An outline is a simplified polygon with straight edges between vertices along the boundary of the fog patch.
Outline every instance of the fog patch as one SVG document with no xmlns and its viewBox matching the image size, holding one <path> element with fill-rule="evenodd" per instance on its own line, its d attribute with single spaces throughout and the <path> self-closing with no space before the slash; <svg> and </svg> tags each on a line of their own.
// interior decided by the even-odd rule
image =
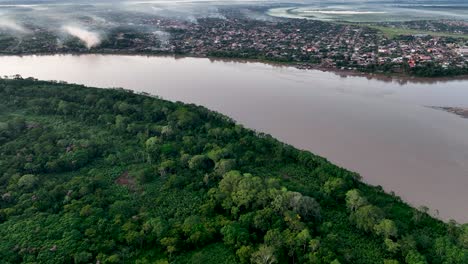
<svg viewBox="0 0 468 264">
<path fill-rule="evenodd" d="M 276 17 L 274 17 L 266 14 L 262 12 L 254 11 L 249 9 L 245 9 L 245 8 L 241 10 L 241 13 L 244 17 L 255 20 L 267 22 L 274 22 L 280 20 Z"/>
<path fill-rule="evenodd" d="M 88 49 L 90 49 L 97 46 L 102 42 L 101 37 L 98 33 L 90 31 L 86 29 L 77 26 L 67 25 L 68 26 L 63 26 L 62 29 L 69 34 L 79 39 L 85 44 Z"/>
<path fill-rule="evenodd" d="M 19 24 L 12 19 L 6 18 L 0 18 L 0 30 L 8 30 L 17 32 L 22 33 L 29 33 L 29 30 L 23 26 Z"/>
<path fill-rule="evenodd" d="M 153 2 L 156 4 L 149 4 L 152 2 L 132 2 L 131 4 L 119 6 L 122 10 L 129 11 L 144 13 L 156 16 L 194 23 L 198 23 L 198 19 L 208 18 L 227 19 L 219 10 L 217 6 L 210 6 L 202 3 L 197 4 L 193 2 L 174 2 L 170 3 L 162 2 Z"/>
<path fill-rule="evenodd" d="M 158 31 L 154 31 L 153 34 L 156 35 L 160 43 L 162 49 L 163 48 L 168 48 L 170 44 L 170 33 L 164 31 L 156 30 Z"/>
</svg>

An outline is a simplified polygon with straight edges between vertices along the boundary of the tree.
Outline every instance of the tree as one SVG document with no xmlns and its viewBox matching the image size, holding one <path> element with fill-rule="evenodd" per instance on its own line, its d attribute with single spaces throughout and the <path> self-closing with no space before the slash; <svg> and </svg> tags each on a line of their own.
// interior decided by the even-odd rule
<svg viewBox="0 0 468 264">
<path fill-rule="evenodd" d="M 276 256 L 275 256 L 273 248 L 263 245 L 261 245 L 257 251 L 253 253 L 251 259 L 252 263 L 257 264 L 272 264 L 277 262 Z"/>
<path fill-rule="evenodd" d="M 291 210 L 307 220 L 310 220 L 311 217 L 320 218 L 320 205 L 313 198 L 308 196 L 304 196 L 300 193 L 296 192 L 284 191 L 277 194 L 272 202 L 273 208 L 279 212 L 283 213 L 288 210 Z"/>
<path fill-rule="evenodd" d="M 19 187 L 24 189 L 26 190 L 30 190 L 34 188 L 37 184 L 38 180 L 36 176 L 31 174 L 28 174 L 24 175 L 19 179 L 17 184 L 18 184 Z"/>
<path fill-rule="evenodd" d="M 289 228 L 286 228 L 282 233 L 284 247 L 287 249 L 288 256 L 292 258 L 294 258 L 297 253 L 299 252 L 300 246 L 296 241 L 298 232 Z M 304 228 L 304 226 L 301 227 Z"/>
<path fill-rule="evenodd" d="M 90 156 L 88 151 L 84 149 L 80 149 L 72 151 L 71 151 L 67 153 L 63 156 L 63 161 L 67 162 L 66 163 L 66 169 L 77 169 L 82 167 L 86 165 L 89 161 L 91 157 Z"/>
<path fill-rule="evenodd" d="M 233 159 L 222 159 L 218 161 L 215 166 L 215 170 L 216 174 L 221 175 L 223 175 L 228 172 L 235 169 L 236 165 L 236 161 Z"/>
<path fill-rule="evenodd" d="M 429 208 L 426 206 L 420 206 L 419 208 L 415 209 L 413 209 L 413 219 L 416 223 L 420 222 L 423 218 L 423 217 L 427 215 L 429 211 Z"/>
<path fill-rule="evenodd" d="M 385 237 L 386 238 L 392 237 L 396 237 L 398 233 L 398 230 L 396 225 L 393 220 L 386 219 L 381 220 L 378 224 L 374 226 L 374 230 L 377 235 L 381 235 Z"/>
<path fill-rule="evenodd" d="M 280 230 L 278 229 L 271 229 L 273 230 L 268 230 L 264 237 L 264 244 L 275 249 L 278 250 L 283 246 L 283 238 Z"/>
<path fill-rule="evenodd" d="M 311 236 L 309 230 L 306 228 L 299 232 L 296 237 L 298 245 L 302 247 L 303 248 L 303 252 L 305 252 L 307 244 L 308 244 L 311 239 Z"/>
<path fill-rule="evenodd" d="M 152 137 L 145 141 L 145 147 L 148 158 L 146 159 L 151 163 L 159 158 L 160 152 L 161 140 L 157 137 Z"/>
<path fill-rule="evenodd" d="M 117 115 L 115 118 L 115 126 L 118 130 L 122 132 L 122 131 L 126 131 L 126 129 L 129 123 L 130 123 L 130 119 L 127 117 L 121 115 Z"/>
<path fill-rule="evenodd" d="M 465 247 L 463 248 L 468 249 L 468 223 L 461 226 L 461 233 L 459 237 L 459 241 L 462 247 Z"/>
<path fill-rule="evenodd" d="M 350 209 L 351 211 L 355 211 L 362 206 L 368 204 L 366 199 L 363 197 L 361 195 L 359 191 L 360 190 L 355 189 L 348 191 L 346 194 L 346 204 L 349 210 Z"/>
<path fill-rule="evenodd" d="M 173 160 L 163 160 L 165 161 L 161 162 L 158 168 L 158 171 L 161 177 L 165 177 L 168 173 L 173 173 L 177 167 L 177 165 L 175 161 Z"/>
<path fill-rule="evenodd" d="M 320 210 L 321 212 L 320 206 L 317 201 L 313 198 L 308 196 L 302 196 L 300 200 L 299 209 L 298 207 L 298 212 L 304 219 L 308 220 L 312 217 L 316 218 L 316 219 L 320 218 Z"/>
<path fill-rule="evenodd" d="M 402 255 L 405 256 L 411 251 L 416 250 L 417 246 L 417 244 L 413 236 L 411 235 L 406 235 L 399 240 L 400 248 L 402 252 Z"/>
<path fill-rule="evenodd" d="M 118 254 L 114 254 L 108 257 L 107 258 L 105 261 L 105 263 L 120 263 L 121 261 L 121 259 L 119 255 Z"/>
<path fill-rule="evenodd" d="M 254 251 L 251 246 L 241 246 L 236 252 L 236 254 L 240 261 L 240 263 L 245 264 L 250 263 L 250 259 Z"/>
<path fill-rule="evenodd" d="M 230 149 L 225 148 L 221 148 L 217 146 L 213 149 L 207 154 L 213 161 L 218 162 L 221 160 L 230 158 L 232 155 L 232 153 Z M 209 132 L 210 136 L 211 135 L 213 131 L 220 131 L 222 130 L 219 128 L 215 129 L 211 129 Z M 223 134 L 220 132 L 219 132 L 219 134 Z"/>
<path fill-rule="evenodd" d="M 17 135 L 26 128 L 26 122 L 24 118 L 22 117 L 14 117 L 12 120 L 7 123 L 8 125 L 8 130 L 12 132 L 13 136 L 15 136 Z"/>
<path fill-rule="evenodd" d="M 145 222 L 142 226 L 142 229 L 145 234 L 147 239 L 150 241 L 157 241 L 163 237 L 166 232 L 169 228 L 169 227 L 166 221 L 159 217 L 155 218 L 151 218 Z"/>
<path fill-rule="evenodd" d="M 59 112 L 60 113 L 66 116 L 70 115 L 71 113 L 75 112 L 75 105 L 72 103 L 64 101 L 60 101 L 57 109 Z"/>
<path fill-rule="evenodd" d="M 212 230 L 207 229 L 206 226 L 207 223 L 203 221 L 200 217 L 196 215 L 192 215 L 192 216 L 187 217 L 182 225 L 182 230 L 187 237 L 187 241 L 191 243 L 196 245 L 200 245 L 206 243 L 206 241 L 210 240 L 212 236 Z"/>
<path fill-rule="evenodd" d="M 249 233 L 247 229 L 243 228 L 237 223 L 233 223 L 227 225 L 222 228 L 221 229 L 221 234 L 223 235 L 223 239 L 224 243 L 228 245 L 236 248 L 240 248 L 243 244 L 247 244 L 249 240 Z"/>
<path fill-rule="evenodd" d="M 351 214 L 351 218 L 358 228 L 363 230 L 367 232 L 369 232 L 373 230 L 375 225 L 383 218 L 383 214 L 381 209 L 375 206 L 371 205 L 367 205 L 361 207 L 355 212 Z"/>
<path fill-rule="evenodd" d="M 215 165 L 213 161 L 208 157 L 205 155 L 196 155 L 192 157 L 189 162 L 189 168 L 193 170 L 200 170 L 205 172 L 211 170 L 214 166 Z"/>
<path fill-rule="evenodd" d="M 254 227 L 260 230 L 265 232 L 269 230 L 272 226 L 277 219 L 278 221 L 278 217 L 277 215 L 273 209 L 269 207 L 266 208 L 258 210 L 254 213 L 253 223 Z"/>
<path fill-rule="evenodd" d="M 89 263 L 90 259 L 92 258 L 92 254 L 88 252 L 84 251 L 81 252 L 74 255 L 74 263 L 78 264 L 81 263 Z"/>
<path fill-rule="evenodd" d="M 392 240 L 388 238 L 385 238 L 384 241 L 384 243 L 388 252 L 393 253 L 397 253 L 400 248 L 400 245 Z"/>
<path fill-rule="evenodd" d="M 468 250 L 461 249 L 457 247 L 449 237 L 445 236 L 446 237 L 441 237 L 437 238 L 434 244 L 434 248 L 435 252 L 440 259 L 444 264 L 455 263 L 468 263 Z"/>
<path fill-rule="evenodd" d="M 344 179 L 340 178 L 335 178 L 335 177 L 326 181 L 324 185 L 323 189 L 326 194 L 330 196 L 334 196 L 338 198 L 342 198 L 343 196 L 344 191 L 346 188 L 346 183 Z"/>
<path fill-rule="evenodd" d="M 170 255 L 168 256 L 172 256 L 173 253 L 177 251 L 176 245 L 177 247 L 178 239 L 175 237 L 166 237 L 160 240 L 161 245 L 165 246 L 166 248 L 166 252 Z"/>
<path fill-rule="evenodd" d="M 127 102 L 122 101 L 120 102 L 115 103 L 114 107 L 115 111 L 124 115 L 128 115 L 132 113 L 134 110 L 133 106 L 127 103 Z"/>
<path fill-rule="evenodd" d="M 242 208 L 247 209 L 259 209 L 255 207 L 264 199 L 260 199 L 260 193 L 264 187 L 264 183 L 259 177 L 255 177 L 251 175 L 244 175 L 238 183 L 237 187 L 231 194 L 231 198 L 234 204 L 238 209 Z"/>
<path fill-rule="evenodd" d="M 405 260 L 407 264 L 427 264 L 425 257 L 415 250 L 412 250 L 406 255 Z"/>
<path fill-rule="evenodd" d="M 191 111 L 190 111 L 186 108 L 180 107 L 180 108 L 173 112 L 169 117 L 170 120 L 175 121 L 178 127 L 183 128 L 187 128 L 195 126 L 200 122 L 199 116 L 195 112 Z"/>
</svg>

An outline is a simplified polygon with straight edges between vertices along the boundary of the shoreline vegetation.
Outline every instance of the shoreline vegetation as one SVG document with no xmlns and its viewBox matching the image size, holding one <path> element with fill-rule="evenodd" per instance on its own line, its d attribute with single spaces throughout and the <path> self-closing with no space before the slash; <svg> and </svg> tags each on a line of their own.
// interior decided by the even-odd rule
<svg viewBox="0 0 468 264">
<path fill-rule="evenodd" d="M 5 264 L 22 263 L 159 263 L 324 263 L 391 264 L 468 263 L 468 224 L 462 225 L 452 221 L 446 223 L 430 215 L 427 207 L 413 208 L 393 193 L 386 193 L 380 186 L 370 186 L 362 181 L 359 175 L 332 164 L 323 158 L 280 142 L 268 135 L 244 128 L 230 118 L 197 105 L 166 101 L 147 94 L 139 94 L 123 89 L 99 89 L 59 82 L 43 81 L 18 77 L 14 79 L 0 79 L 0 258 Z"/>
</svg>

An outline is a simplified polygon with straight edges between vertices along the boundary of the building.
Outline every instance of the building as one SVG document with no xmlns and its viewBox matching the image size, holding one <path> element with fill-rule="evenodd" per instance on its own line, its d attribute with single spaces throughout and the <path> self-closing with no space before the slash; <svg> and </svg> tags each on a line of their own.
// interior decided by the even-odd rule
<svg viewBox="0 0 468 264">
<path fill-rule="evenodd" d="M 459 48 L 458 51 L 458 53 L 462 55 L 463 56 L 468 56 L 468 47 L 462 47 L 464 48 Z"/>
</svg>

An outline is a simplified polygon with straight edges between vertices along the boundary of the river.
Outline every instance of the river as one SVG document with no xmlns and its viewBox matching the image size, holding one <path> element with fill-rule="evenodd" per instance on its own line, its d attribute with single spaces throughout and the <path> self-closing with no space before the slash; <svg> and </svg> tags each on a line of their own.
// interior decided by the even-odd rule
<svg viewBox="0 0 468 264">
<path fill-rule="evenodd" d="M 455 81 L 401 82 L 394 80 L 383 81 L 359 76 L 341 76 L 334 73 L 315 70 L 306 71 L 293 68 L 248 62 L 224 61 L 196 58 L 185 58 L 103 55 L 56 55 L 52 56 L 12 56 L 0 57 L 0 75 L 20 74 L 24 77 L 33 77 L 46 80 L 61 80 L 98 87 L 122 87 L 152 94 L 170 100 L 199 104 L 227 115 L 249 128 L 268 133 L 285 142 L 325 157 L 334 163 L 360 173 L 365 181 L 374 185 L 382 185 L 386 191 L 393 191 L 415 206 L 425 205 L 429 207 L 434 216 L 438 210 L 440 218 L 468 222 L 468 120 L 427 106 L 449 106 L 468 107 L 468 80 Z"/>
</svg>

